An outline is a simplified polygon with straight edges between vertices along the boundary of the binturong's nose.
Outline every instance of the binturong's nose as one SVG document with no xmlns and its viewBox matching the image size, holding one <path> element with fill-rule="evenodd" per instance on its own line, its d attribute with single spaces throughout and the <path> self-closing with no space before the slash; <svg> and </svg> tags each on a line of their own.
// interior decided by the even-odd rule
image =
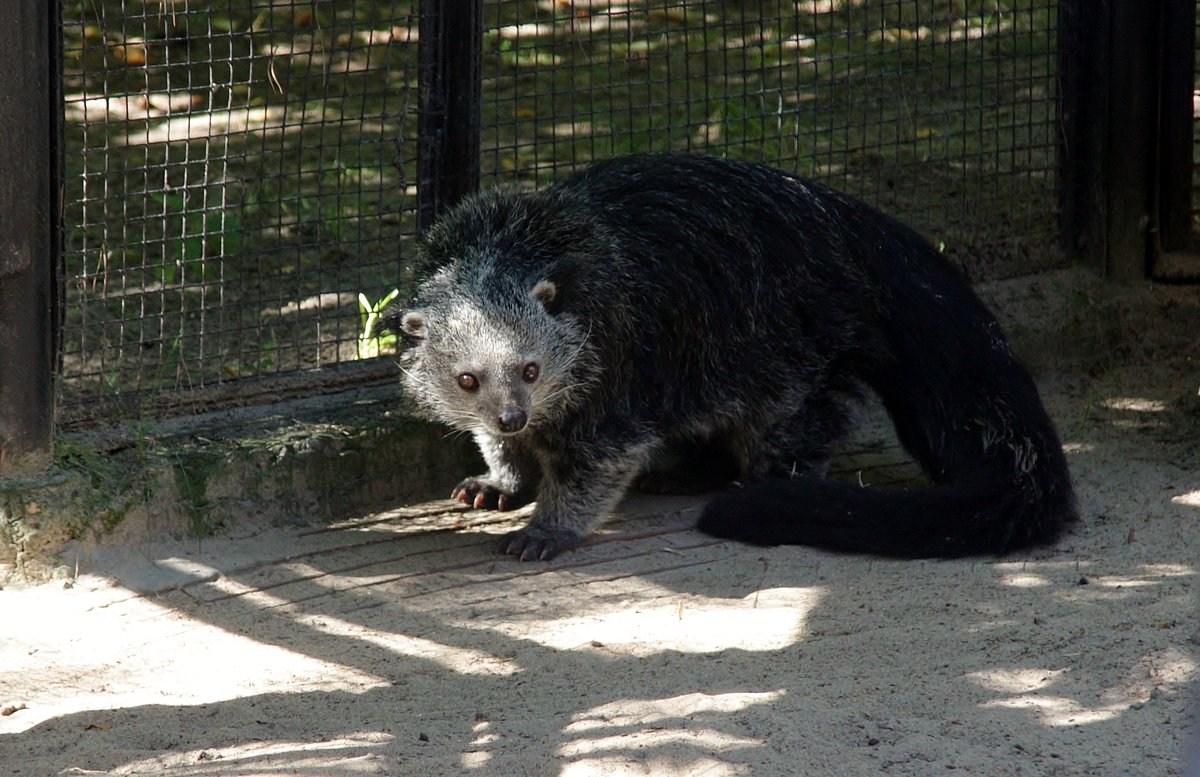
<svg viewBox="0 0 1200 777">
<path fill-rule="evenodd" d="M 497 419 L 497 426 L 502 433 L 510 434 L 522 430 L 526 425 L 528 418 L 526 413 L 522 410 L 518 408 L 510 408 L 503 411 Z"/>
</svg>

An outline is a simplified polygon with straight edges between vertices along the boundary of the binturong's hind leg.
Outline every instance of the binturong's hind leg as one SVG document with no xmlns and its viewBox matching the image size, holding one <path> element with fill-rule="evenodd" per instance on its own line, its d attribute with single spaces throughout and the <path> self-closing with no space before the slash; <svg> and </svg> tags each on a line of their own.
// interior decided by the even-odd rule
<svg viewBox="0 0 1200 777">
<path fill-rule="evenodd" d="M 845 400 L 839 396 L 822 393 L 808 398 L 801 410 L 791 415 L 770 431 L 762 443 L 762 452 L 767 477 L 786 478 L 809 475 L 824 476 L 828 470 L 829 460 L 836 446 L 845 435 L 848 424 L 848 415 Z"/>
<path fill-rule="evenodd" d="M 708 492 L 721 488 L 741 478 L 744 471 L 738 456 L 731 448 L 724 435 L 708 439 L 689 438 L 671 442 L 651 462 L 648 470 L 635 479 L 634 488 L 644 493 L 655 494 L 696 494 Z"/>
<path fill-rule="evenodd" d="M 645 442 L 617 449 L 598 444 L 581 446 L 561 457 L 547 463 L 537 493 L 537 503 L 529 525 L 502 538 L 500 550 L 523 561 L 550 559 L 559 553 L 580 545 L 618 503 L 632 481 L 648 462 L 653 445 Z"/>
</svg>

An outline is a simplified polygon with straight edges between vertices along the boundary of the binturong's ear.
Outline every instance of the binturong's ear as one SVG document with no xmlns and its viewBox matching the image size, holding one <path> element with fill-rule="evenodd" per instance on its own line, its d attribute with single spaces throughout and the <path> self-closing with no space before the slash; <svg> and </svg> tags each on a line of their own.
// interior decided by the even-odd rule
<svg viewBox="0 0 1200 777">
<path fill-rule="evenodd" d="M 533 300 L 540 302 L 548 311 L 552 313 L 556 311 L 557 307 L 554 303 L 558 293 L 557 284 L 549 280 L 541 280 L 533 286 L 529 293 L 529 297 Z"/>
<path fill-rule="evenodd" d="M 427 336 L 427 324 L 424 316 L 421 312 L 413 310 L 406 311 L 396 310 L 384 314 L 380 323 L 380 331 L 389 331 L 404 339 L 409 344 L 422 340 Z"/>
<path fill-rule="evenodd" d="M 541 303 L 548 313 L 555 315 L 571 306 L 572 291 L 579 286 L 579 277 L 583 270 L 582 263 L 574 257 L 567 256 L 560 259 L 547 268 L 544 276 L 529 291 L 529 298 Z"/>
</svg>

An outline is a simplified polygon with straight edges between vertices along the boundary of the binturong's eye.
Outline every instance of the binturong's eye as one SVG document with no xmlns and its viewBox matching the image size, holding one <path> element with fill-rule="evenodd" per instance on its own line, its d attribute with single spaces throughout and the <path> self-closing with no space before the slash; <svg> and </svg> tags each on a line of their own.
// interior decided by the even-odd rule
<svg viewBox="0 0 1200 777">
<path fill-rule="evenodd" d="M 533 361 L 524 366 L 522 376 L 524 381 L 528 383 L 533 383 L 539 377 L 540 371 L 539 365 Z"/>
<path fill-rule="evenodd" d="M 469 392 L 476 392 L 479 388 L 479 382 L 475 375 L 466 372 L 457 376 L 457 382 L 460 388 Z"/>
</svg>

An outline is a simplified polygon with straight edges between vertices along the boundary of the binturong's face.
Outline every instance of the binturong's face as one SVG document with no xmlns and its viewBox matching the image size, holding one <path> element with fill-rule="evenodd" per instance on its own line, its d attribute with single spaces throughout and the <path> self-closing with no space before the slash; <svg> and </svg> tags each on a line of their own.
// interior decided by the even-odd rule
<svg viewBox="0 0 1200 777">
<path fill-rule="evenodd" d="M 587 337 L 571 321 L 558 319 L 546 309 L 556 293 L 553 282 L 541 281 L 528 290 L 501 296 L 502 301 L 484 300 L 452 285 L 435 284 L 438 294 L 431 299 L 424 287 L 415 306 L 403 314 L 400 325 L 405 337 L 415 344 L 401 356 L 406 391 L 428 415 L 461 430 L 507 436 L 524 434 L 559 417 L 569 405 L 572 390 L 578 386 L 577 361 Z"/>
</svg>

